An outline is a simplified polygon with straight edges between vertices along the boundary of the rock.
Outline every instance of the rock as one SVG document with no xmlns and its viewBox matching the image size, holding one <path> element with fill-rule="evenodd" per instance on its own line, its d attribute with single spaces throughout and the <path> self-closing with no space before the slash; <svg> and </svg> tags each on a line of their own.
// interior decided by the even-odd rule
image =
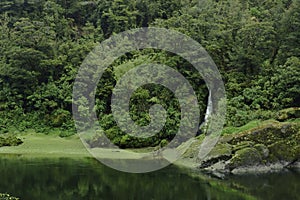
<svg viewBox="0 0 300 200">
<path fill-rule="evenodd" d="M 271 156 L 269 156 L 273 159 L 276 159 L 273 161 L 283 161 L 292 162 L 300 158 L 300 144 L 295 143 L 295 141 L 285 140 L 281 141 L 278 141 L 273 144 L 268 146 Z"/>
<path fill-rule="evenodd" d="M 300 157 L 299 159 L 295 161 L 288 166 L 289 168 L 293 168 L 300 169 Z"/>
<path fill-rule="evenodd" d="M 211 174 L 213 176 L 220 179 L 224 179 L 225 177 L 225 173 L 222 173 L 218 171 L 212 171 Z"/>
<path fill-rule="evenodd" d="M 233 145 L 239 144 L 240 143 L 244 141 L 251 141 L 257 144 L 271 145 L 275 142 L 288 138 L 298 133 L 296 132 L 299 131 L 299 125 L 297 125 L 290 123 L 286 124 L 286 123 L 279 124 L 281 123 L 272 123 L 274 124 L 269 124 L 246 133 L 236 135 L 229 143 Z"/>
<path fill-rule="evenodd" d="M 232 146 L 226 143 L 227 144 L 217 144 L 206 157 L 202 160 L 200 160 L 200 168 L 205 168 L 209 166 L 211 166 L 218 162 L 222 160 L 229 160 L 232 156 Z"/>
<path fill-rule="evenodd" d="M 300 126 L 298 122 L 271 122 L 262 126 L 238 134 L 227 136 L 229 135 L 221 136 L 218 143 L 204 159 L 195 158 L 198 154 L 199 146 L 202 142 L 202 140 L 195 140 L 195 141 L 184 155 L 193 162 L 194 162 L 197 167 L 222 179 L 223 174 L 231 173 L 235 174 L 246 173 L 262 173 L 283 170 L 291 167 L 300 168 Z"/>
<path fill-rule="evenodd" d="M 235 169 L 233 168 L 243 167 L 254 166 L 258 165 L 262 163 L 262 157 L 257 149 L 250 147 L 248 147 L 237 151 L 228 164 L 228 168 L 231 170 Z"/>
<path fill-rule="evenodd" d="M 281 163 L 280 162 L 276 163 L 267 165 L 260 165 L 244 167 L 238 167 L 232 170 L 231 173 L 234 174 L 238 174 L 253 173 L 257 174 L 264 173 L 277 172 L 282 170 L 286 167 L 286 163 Z"/>
<path fill-rule="evenodd" d="M 296 134 L 296 133 L 298 130 L 291 124 L 284 124 L 283 126 L 282 124 L 281 130 L 280 128 L 282 138 L 286 138 L 292 135 Z"/>
<path fill-rule="evenodd" d="M 225 174 L 229 173 L 230 171 L 227 166 L 228 165 L 227 161 L 222 161 L 224 160 L 220 161 L 206 168 L 203 169 L 210 172 L 212 172 L 216 173 L 216 172 L 220 173 Z"/>
<path fill-rule="evenodd" d="M 242 141 L 233 146 L 233 151 L 235 152 L 242 149 L 249 147 L 253 147 L 253 146 L 255 143 L 251 141 Z"/>
<path fill-rule="evenodd" d="M 225 135 L 221 137 L 220 136 L 219 143 L 227 143 L 231 141 L 233 141 L 231 140 L 235 137 L 232 135 Z"/>
<path fill-rule="evenodd" d="M 262 157 L 263 158 L 267 158 L 269 155 L 269 151 L 268 147 L 262 144 L 258 144 L 254 145 L 254 148 L 258 150 L 258 151 Z"/>
</svg>

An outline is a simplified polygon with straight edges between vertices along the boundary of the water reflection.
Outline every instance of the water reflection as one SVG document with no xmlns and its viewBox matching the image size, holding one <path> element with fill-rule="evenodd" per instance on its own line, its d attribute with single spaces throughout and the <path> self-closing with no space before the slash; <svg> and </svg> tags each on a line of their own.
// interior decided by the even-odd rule
<svg viewBox="0 0 300 200">
<path fill-rule="evenodd" d="M 116 171 L 107 167 L 92 159 L 83 159 L 79 160 L 69 159 L 31 159 L 4 157 L 0 157 L 0 192 L 7 192 L 24 200 L 48 200 L 52 199 L 61 200 L 77 200 L 81 199 L 86 200 L 111 199 L 131 199 L 129 200 L 138 199 L 187 199 L 191 200 L 208 199 L 218 199 L 218 197 L 224 197 L 221 199 L 242 199 L 239 195 L 217 190 L 203 181 L 191 177 L 174 166 L 170 166 L 162 170 L 155 172 L 143 174 L 132 174 Z"/>
<path fill-rule="evenodd" d="M 229 181 L 239 185 L 241 187 L 246 191 L 259 198 L 259 199 L 268 200 L 280 199 L 285 200 L 300 200 L 300 171 L 292 170 L 287 170 L 275 173 L 267 174 L 256 174 L 236 176 L 228 177 Z"/>
</svg>

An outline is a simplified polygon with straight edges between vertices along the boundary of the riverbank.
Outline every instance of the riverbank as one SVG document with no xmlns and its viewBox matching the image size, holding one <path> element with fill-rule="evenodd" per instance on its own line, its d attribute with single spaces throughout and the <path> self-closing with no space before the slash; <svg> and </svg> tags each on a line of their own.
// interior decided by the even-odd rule
<svg viewBox="0 0 300 200">
<path fill-rule="evenodd" d="M 174 164 L 187 174 L 205 185 L 207 190 L 222 195 L 226 193 L 237 199 L 255 199 L 255 191 L 250 190 L 251 187 L 239 179 L 250 173 L 264 173 L 266 177 L 269 172 L 279 171 L 278 176 L 288 168 L 300 166 L 290 166 L 291 162 L 296 165 L 295 159 L 299 158 L 299 142 L 300 136 L 299 121 L 287 122 L 279 122 L 272 119 L 254 127 L 250 126 L 242 127 L 243 131 L 238 130 L 236 133 L 227 133 L 220 137 L 219 142 L 204 160 L 198 160 L 197 155 L 199 146 L 203 140 L 203 136 L 189 140 L 190 148 L 183 154 L 182 158 L 175 162 Z M 27 159 L 32 160 L 45 159 L 43 158 L 55 160 L 57 158 L 62 162 L 61 158 L 69 158 L 77 160 L 84 160 L 84 158 L 91 158 L 92 156 L 83 145 L 78 135 L 74 135 L 66 138 L 62 138 L 54 134 L 47 135 L 31 132 L 15 135 L 23 141 L 22 145 L 0 148 L 0 156 L 5 159 L 7 155 L 10 159 L 18 160 L 11 155 L 16 156 L 23 161 Z M 104 158 L 138 159 L 143 158 L 134 152 L 122 150 L 106 149 L 97 148 L 92 150 Z M 261 187 L 265 187 L 264 179 L 260 180 Z M 272 191 L 265 188 L 269 196 L 271 196 Z M 135 152 L 143 152 L 148 149 L 140 149 Z M 241 176 L 233 176 L 230 174 L 244 174 Z M 233 165 L 234 161 L 238 161 L 236 165 Z M 275 149 L 274 145 L 279 145 Z M 271 176 L 277 177 L 275 174 Z M 290 175 L 292 179 L 294 175 Z M 215 179 L 217 177 L 222 179 Z"/>
<path fill-rule="evenodd" d="M 199 145 L 202 143 L 203 137 L 193 138 L 190 142 L 191 144 L 189 149 L 183 154 L 182 159 L 177 162 L 180 165 L 191 168 L 198 169 L 202 171 L 216 176 L 222 178 L 228 174 L 264 173 L 279 171 L 292 168 L 300 168 L 300 125 L 299 120 L 296 120 L 288 122 L 281 122 L 274 120 L 268 120 L 255 127 L 250 128 L 238 133 L 225 134 L 221 136 L 218 143 L 204 159 L 200 160 L 197 156 Z"/>
<path fill-rule="evenodd" d="M 141 159 L 142 155 L 129 151 L 118 149 L 119 150 L 114 149 L 94 148 L 90 150 L 90 152 L 86 149 L 78 135 L 74 135 L 67 137 L 62 138 L 54 134 L 44 135 L 46 134 L 40 134 L 33 132 L 17 134 L 16 137 L 21 139 L 23 143 L 17 146 L 8 146 L 0 147 L 0 155 L 17 155 L 25 157 L 51 157 L 82 158 L 93 157 L 91 152 L 101 158 L 120 159 Z"/>
<path fill-rule="evenodd" d="M 78 136 L 74 135 L 67 138 L 62 138 L 56 135 L 51 135 L 39 134 L 33 132 L 27 133 L 16 136 L 24 142 L 20 145 L 16 146 L 5 146 L 0 148 L 0 154 L 9 154 L 26 156 L 35 157 L 89 157 L 89 154 L 81 142 Z"/>
<path fill-rule="evenodd" d="M 262 173 L 278 171 L 288 168 L 300 168 L 300 123 L 298 119 L 288 122 L 281 122 L 274 120 L 270 120 L 259 123 L 251 123 L 231 132 L 225 129 L 217 144 L 203 161 L 197 158 L 199 147 L 204 137 L 202 136 L 189 140 L 189 149 L 174 164 L 188 168 L 200 170 L 206 173 L 209 173 L 219 177 L 223 177 L 227 174 Z M 71 157 L 76 158 L 93 157 L 93 154 L 100 158 L 121 159 L 149 159 L 154 158 L 152 154 L 143 154 L 146 149 L 140 149 L 135 151 L 131 150 L 114 149 L 94 148 L 89 151 L 85 148 L 78 135 L 62 138 L 54 134 L 40 134 L 32 132 L 15 135 L 24 142 L 17 146 L 6 146 L 0 148 L 0 155 L 18 155 L 26 157 Z M 154 150 L 150 148 L 149 151 Z"/>
</svg>

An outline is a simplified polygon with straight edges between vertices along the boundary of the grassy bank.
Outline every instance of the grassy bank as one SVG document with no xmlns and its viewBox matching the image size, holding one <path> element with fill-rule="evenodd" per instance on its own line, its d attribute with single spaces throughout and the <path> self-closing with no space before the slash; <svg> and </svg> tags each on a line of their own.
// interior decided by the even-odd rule
<svg viewBox="0 0 300 200">
<path fill-rule="evenodd" d="M 80 138 L 76 135 L 66 138 L 62 138 L 55 135 L 48 135 L 32 133 L 27 133 L 18 136 L 23 142 L 23 144 L 16 146 L 8 146 L 0 148 L 0 154 L 18 154 L 26 156 L 39 156 L 43 157 L 44 156 L 49 157 L 53 156 L 62 157 L 66 157 L 64 156 L 71 157 L 73 156 L 78 157 L 87 157 L 90 155 L 85 148 L 81 142 Z"/>
<path fill-rule="evenodd" d="M 95 155 L 100 158 L 121 159 L 128 159 L 151 158 L 153 157 L 152 151 L 157 148 L 131 149 L 126 150 L 118 149 L 114 149 L 94 148 L 90 149 L 90 153 L 85 147 L 77 134 L 67 137 L 62 138 L 58 136 L 58 134 L 54 132 L 47 134 L 40 134 L 33 131 L 27 131 L 29 132 L 15 134 L 24 142 L 20 145 L 16 146 L 6 146 L 0 148 L 0 154 L 15 154 L 24 156 L 39 157 L 92 157 Z M 288 126 L 292 124 L 299 124 L 299 118 L 284 122 L 279 122 L 273 119 L 264 121 L 253 121 L 241 127 L 228 127 L 224 128 L 219 143 L 223 141 L 232 140 L 235 136 L 239 138 L 239 135 L 250 135 L 254 132 L 260 132 L 260 131 L 270 127 Z M 187 165 L 193 168 L 195 164 L 194 160 L 196 157 L 197 151 L 204 137 L 203 136 L 191 140 L 179 147 L 178 150 L 182 151 L 187 144 L 189 147 L 182 157 L 186 159 L 177 161 L 177 164 Z M 248 142 L 246 146 L 253 143 L 254 138 Z M 264 143 L 264 141 L 260 141 L 260 143 Z M 274 143 L 279 141 L 274 140 Z M 276 139 L 277 137 L 275 133 Z M 268 144 L 267 146 L 272 144 Z"/>
<path fill-rule="evenodd" d="M 17 135 L 23 142 L 21 145 L 15 146 L 5 146 L 0 148 L 0 155 L 9 154 L 20 155 L 30 157 L 76 157 L 78 158 L 91 157 L 96 154 L 98 158 L 125 159 L 137 159 L 143 156 L 132 151 L 120 150 L 113 149 L 93 148 L 90 153 L 84 146 L 78 135 L 74 135 L 69 137 L 62 138 L 55 134 L 47 134 L 49 135 L 34 133 L 36 132 L 30 132 Z"/>
</svg>

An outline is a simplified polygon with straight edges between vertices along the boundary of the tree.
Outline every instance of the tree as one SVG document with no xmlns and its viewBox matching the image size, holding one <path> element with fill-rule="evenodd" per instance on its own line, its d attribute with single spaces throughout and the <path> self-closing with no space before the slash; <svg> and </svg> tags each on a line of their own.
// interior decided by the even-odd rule
<svg viewBox="0 0 300 200">
<path fill-rule="evenodd" d="M 280 64 L 284 64 L 287 60 L 289 58 L 293 56 L 298 57 L 300 57 L 300 35 L 299 31 L 300 27 L 300 2 L 298 1 L 293 1 L 291 5 L 289 5 L 288 9 L 283 17 L 280 22 L 281 27 L 280 28 L 280 40 L 282 41 L 278 54 L 276 61 Z"/>
</svg>

